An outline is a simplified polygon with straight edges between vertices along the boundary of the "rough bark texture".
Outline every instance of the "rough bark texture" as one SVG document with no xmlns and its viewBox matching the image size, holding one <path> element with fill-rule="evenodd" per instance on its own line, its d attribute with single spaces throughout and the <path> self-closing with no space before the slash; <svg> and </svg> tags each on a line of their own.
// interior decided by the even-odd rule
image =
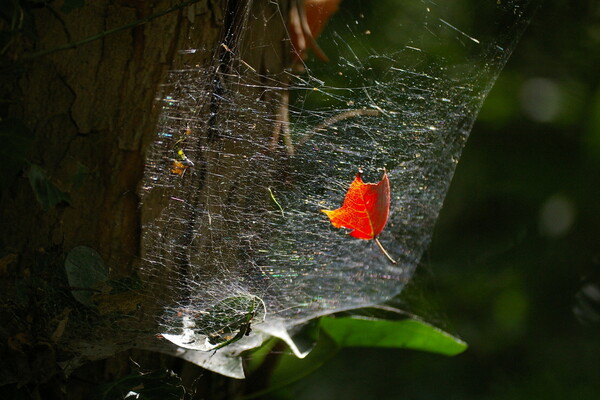
<svg viewBox="0 0 600 400">
<path fill-rule="evenodd" d="M 143 150 L 153 135 L 159 110 L 154 105 L 155 97 L 168 69 L 178 67 L 177 50 L 202 45 L 213 46 L 218 42 L 222 21 L 222 5 L 217 4 L 217 13 L 207 1 L 201 1 L 186 9 L 173 12 L 146 24 L 105 37 L 79 47 L 35 59 L 25 65 L 26 71 L 18 82 L 19 103 L 10 109 L 10 116 L 21 119 L 36 135 L 30 162 L 40 164 L 59 188 L 69 193 L 72 200 L 70 206 L 46 211 L 37 206 L 28 182 L 21 179 L 2 197 L 3 242 L 5 247 L 20 254 L 19 265 L 26 267 L 28 253 L 58 246 L 65 249 L 84 244 L 97 249 L 114 273 L 128 275 L 138 253 L 139 211 L 137 185 L 143 173 Z M 177 4 L 173 1 L 145 2 L 128 2 L 96 1 L 63 16 L 66 27 L 46 9 L 36 10 L 34 14 L 39 40 L 38 48 L 49 49 L 66 43 L 64 29 L 68 30 L 72 38 L 83 38 L 136 20 Z M 79 171 L 84 171 L 84 180 L 73 181 Z"/>
<path fill-rule="evenodd" d="M 39 397 L 42 385 L 48 383 L 43 398 L 63 398 L 66 389 L 55 382 L 60 370 L 57 361 L 73 362 L 63 350 L 72 348 L 73 329 L 77 327 L 69 308 L 59 304 L 40 307 L 51 290 L 66 292 L 63 264 L 66 253 L 75 246 L 84 245 L 97 250 L 109 268 L 111 278 L 130 277 L 139 264 L 141 219 L 138 185 L 143 175 L 145 151 L 153 137 L 160 108 L 154 103 L 168 70 L 191 65 L 205 65 L 213 55 L 211 51 L 182 56 L 177 50 L 189 48 L 218 49 L 228 8 L 224 0 L 202 0 L 139 26 L 106 36 L 78 47 L 27 60 L 23 56 L 97 34 L 171 8 L 180 3 L 174 0 L 97 0 L 68 13 L 52 12 L 47 8 L 29 9 L 35 24 L 36 39 L 23 39 L 5 55 L 14 58 L 8 64 L 22 68 L 1 83 L 7 94 L 3 96 L 2 119 L 11 118 L 21 120 L 36 135 L 27 162 L 40 166 L 57 188 L 69 194 L 70 202 L 46 209 L 39 206 L 26 175 L 27 167 L 2 191 L 0 201 L 0 289 L 3 293 L 0 312 L 3 367 L 0 385 L 12 383 L 28 384 L 30 397 Z M 275 54 L 245 51 L 245 60 L 262 73 L 279 72 L 283 67 L 282 47 L 283 26 L 269 27 L 260 16 L 268 2 L 257 2 L 252 12 L 258 16 L 248 26 L 253 42 L 259 37 L 270 38 L 272 45 L 264 46 Z M 130 367 L 125 356 L 105 363 L 90 364 L 88 377 L 111 379 L 120 375 Z M 95 332 L 95 337 L 107 336 L 86 350 L 97 358 L 110 356 L 131 344 L 117 341 L 107 332 Z M 71 385 L 68 390 L 77 399 L 79 389 Z M 231 152 L 245 152 L 240 148 Z"/>
</svg>

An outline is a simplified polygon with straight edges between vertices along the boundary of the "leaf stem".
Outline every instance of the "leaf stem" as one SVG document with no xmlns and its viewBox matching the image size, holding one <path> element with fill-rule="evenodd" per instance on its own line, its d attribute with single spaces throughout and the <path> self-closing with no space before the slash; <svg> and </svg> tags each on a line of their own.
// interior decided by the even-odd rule
<svg viewBox="0 0 600 400">
<path fill-rule="evenodd" d="M 377 244 L 383 253 L 389 260 L 391 262 L 394 264 L 398 264 L 397 263 L 386 250 L 381 243 L 377 237 L 373 239 Z"/>
</svg>

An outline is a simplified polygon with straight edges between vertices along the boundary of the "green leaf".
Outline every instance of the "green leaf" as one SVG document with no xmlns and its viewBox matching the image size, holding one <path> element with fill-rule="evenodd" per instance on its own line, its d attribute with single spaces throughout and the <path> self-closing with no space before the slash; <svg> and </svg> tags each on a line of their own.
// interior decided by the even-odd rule
<svg viewBox="0 0 600 400">
<path fill-rule="evenodd" d="M 326 335 L 322 335 L 314 348 L 305 358 L 298 358 L 293 352 L 285 351 L 276 344 L 276 352 L 272 355 L 280 355 L 275 368 L 271 374 L 268 387 L 243 396 L 244 400 L 249 399 L 264 398 L 265 394 L 274 392 L 283 388 L 309 375 L 321 367 L 328 361 L 332 359 L 338 352 L 340 348 L 331 338 Z M 249 379 L 258 378 L 258 376 L 250 376 Z"/>
<path fill-rule="evenodd" d="M 51 182 L 42 168 L 34 164 L 33 163 L 30 167 L 28 176 L 31 186 L 38 201 L 45 211 L 61 203 L 71 204 L 71 200 L 69 194 L 60 190 Z"/>
<path fill-rule="evenodd" d="M 67 256 L 65 260 L 65 268 L 71 291 L 76 300 L 86 306 L 93 307 L 92 295 L 100 290 L 108 280 L 108 273 L 101 257 L 94 249 L 84 246 L 79 246 L 72 249 Z"/>
<path fill-rule="evenodd" d="M 387 320 L 362 317 L 345 317 L 341 318 L 323 317 L 320 322 L 322 329 L 341 347 L 369 347 L 406 348 L 452 356 L 463 352 L 467 347 L 466 343 L 435 327 L 417 319 Z"/>
<path fill-rule="evenodd" d="M 32 146 L 34 135 L 20 120 L 12 119 L 0 121 L 0 191 L 6 189 L 14 180 L 19 173 L 27 164 L 27 155 Z"/>
<path fill-rule="evenodd" d="M 246 375 L 250 375 L 262 366 L 265 361 L 271 354 L 274 347 L 280 343 L 280 339 L 274 337 L 270 337 L 260 346 L 254 349 L 249 350 L 246 354 L 244 358 L 244 370 Z"/>
</svg>

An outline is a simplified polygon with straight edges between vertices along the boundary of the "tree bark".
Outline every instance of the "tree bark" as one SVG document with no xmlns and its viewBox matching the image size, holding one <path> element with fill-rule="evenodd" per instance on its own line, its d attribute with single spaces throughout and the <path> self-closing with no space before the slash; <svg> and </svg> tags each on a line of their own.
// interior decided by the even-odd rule
<svg viewBox="0 0 600 400">
<path fill-rule="evenodd" d="M 184 8 L 171 11 L 158 18 L 152 16 L 181 4 L 174 0 L 157 0 L 150 2 L 139 0 L 101 0 L 86 2 L 85 6 L 67 13 L 50 9 L 53 3 L 44 8 L 26 8 L 33 5 L 23 1 L 21 5 L 35 25 L 35 38 L 22 37 L 3 56 L 8 66 L 19 73 L 2 77 L 6 94 L 2 118 L 20 119 L 34 134 L 33 144 L 22 172 L 1 189 L 0 208 L 0 317 L 2 321 L 0 340 L 8 345 L 2 348 L 0 356 L 4 361 L 0 376 L 0 386 L 8 384 L 28 385 L 31 397 L 38 397 L 43 384 L 50 385 L 56 398 L 64 398 L 60 371 L 71 363 L 78 365 L 88 359 L 102 359 L 137 345 L 136 337 L 110 333 L 115 327 L 103 327 L 95 332 L 78 331 L 85 322 L 73 320 L 82 316 L 57 299 L 69 293 L 63 267 L 66 254 L 74 247 L 84 245 L 98 251 L 109 270 L 111 279 L 131 277 L 140 266 L 142 221 L 153 217 L 151 209 L 140 205 L 139 186 L 144 173 L 146 153 L 154 137 L 161 108 L 156 99 L 169 70 L 210 65 L 227 32 L 245 17 L 253 44 L 261 42 L 266 46 L 247 46 L 245 32 L 237 31 L 233 41 L 246 63 L 264 76 L 281 72 L 288 62 L 287 49 L 282 40 L 286 33 L 280 17 L 275 24 L 264 24 L 270 14 L 288 9 L 284 0 L 276 11 L 268 2 L 232 2 L 228 5 L 225 0 L 200 0 Z M 31 165 L 39 166 L 57 189 L 68 194 L 70 200 L 45 209 L 40 206 L 26 173 Z M 151 21 L 72 48 L 40 56 L 34 54 L 107 31 L 145 18 Z M 126 369 L 125 355 L 104 364 L 90 364 L 90 378 L 108 374 L 115 377 Z M 239 162 L 250 149 L 232 142 L 222 141 L 231 153 L 242 155 L 230 162 Z M 269 141 L 272 126 L 245 133 Z M 277 116 L 276 101 L 267 102 L 267 112 Z M 210 49 L 193 53 L 179 53 L 186 49 Z M 209 141 L 211 133 L 208 126 L 201 134 Z M 235 180 L 225 167 L 224 179 Z M 207 185 L 203 190 L 215 190 L 214 185 Z M 87 347 L 84 356 L 75 352 Z"/>
</svg>

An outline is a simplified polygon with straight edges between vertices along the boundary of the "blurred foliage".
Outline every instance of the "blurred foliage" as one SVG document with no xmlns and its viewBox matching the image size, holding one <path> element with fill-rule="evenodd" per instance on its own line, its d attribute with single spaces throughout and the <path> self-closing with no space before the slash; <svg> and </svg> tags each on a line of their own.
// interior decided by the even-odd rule
<svg viewBox="0 0 600 400">
<path fill-rule="evenodd" d="M 493 399 L 597 399 L 600 392 L 597 363 L 600 358 L 598 311 L 600 279 L 600 247 L 598 243 L 600 220 L 600 73 L 600 2 L 559 0 L 542 4 L 485 103 L 457 169 L 429 251 L 424 258 L 411 287 L 402 296 L 408 308 L 463 338 L 471 346 L 464 354 L 451 358 L 403 350 L 345 349 L 321 370 L 272 398 L 291 399 Z"/>
<path fill-rule="evenodd" d="M 465 340 L 471 347 L 464 353 L 451 359 L 434 354 L 387 348 L 345 348 L 321 370 L 271 397 L 278 399 L 496 399 L 597 399 L 600 392 L 597 363 L 600 351 L 594 289 L 600 287 L 600 249 L 598 245 L 600 156 L 600 3 L 592 0 L 573 2 L 558 0 L 543 4 L 486 101 L 459 164 L 430 248 L 411 286 L 402 294 L 406 307 Z M 144 398 L 178 398 L 183 394 L 179 378 L 166 370 L 152 373 L 137 372 L 100 388 L 98 395 L 105 398 L 121 397 L 131 392 Z M 29 145 L 27 141 L 9 146 L 16 148 L 15 165 L 3 179 L 9 181 L 24 167 L 23 156 Z M 475 7 L 466 7 L 467 1 L 454 9 L 453 20 L 469 21 Z M 282 364 L 291 370 L 301 362 L 278 347 L 272 353 L 282 355 Z M 304 360 L 318 367 L 329 357 L 317 350 Z M 2 39 L 5 51 L 24 27 L 15 24 L 11 36 Z M 21 2 L 12 1 L 13 8 L 2 7 L 2 18 L 12 23 L 15 5 Z M 394 32 L 389 34 L 398 48 L 407 44 L 406 39 Z M 289 375 L 281 368 L 271 378 L 284 382 Z M 83 1 L 64 1 L 66 7 L 77 8 Z M 377 6 L 393 9 L 391 0 L 377 2 Z M 334 54 L 323 40 L 323 49 Z M 326 354 L 333 347 L 322 345 Z M 391 29 L 383 20 L 382 29 Z M 41 204 L 55 205 L 53 200 Z"/>
</svg>

